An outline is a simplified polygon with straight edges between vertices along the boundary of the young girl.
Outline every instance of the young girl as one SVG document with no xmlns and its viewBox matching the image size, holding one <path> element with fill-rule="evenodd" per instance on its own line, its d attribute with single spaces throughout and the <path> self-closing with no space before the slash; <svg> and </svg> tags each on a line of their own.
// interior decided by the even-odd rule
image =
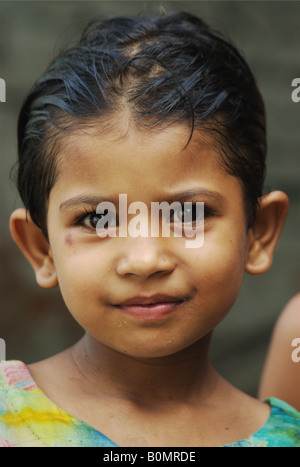
<svg viewBox="0 0 300 467">
<path fill-rule="evenodd" d="M 300 295 L 298 294 L 289 302 L 283 311 L 276 324 L 273 334 L 262 377 L 259 394 L 261 398 L 272 396 L 278 397 L 291 404 L 300 411 Z"/>
<path fill-rule="evenodd" d="M 244 273 L 261 274 L 268 270 L 288 211 L 288 198 L 279 190 L 262 196 L 266 150 L 264 105 L 251 71 L 236 49 L 199 19 L 189 14 L 178 13 L 150 18 L 123 17 L 90 24 L 77 45 L 61 54 L 34 85 L 21 110 L 18 129 L 19 147 L 18 188 L 25 207 L 13 212 L 10 225 L 13 237 L 34 269 L 38 284 L 45 288 L 59 286 L 68 309 L 85 331 L 84 337 L 74 346 L 46 360 L 29 365 L 19 361 L 2 362 L 0 376 L 0 440 L 6 446 L 300 446 L 300 415 L 293 407 L 273 397 L 261 403 L 233 387 L 212 368 L 209 356 L 210 341 L 214 329 L 230 311 L 239 293 Z M 176 206 L 158 220 L 158 235 L 152 235 L 154 203 Z M 205 231 L 202 247 L 187 247 L 187 237 Z M 119 203 L 120 195 L 125 195 L 131 207 L 126 213 Z M 198 213 L 197 203 L 204 203 L 204 221 Z M 170 235 L 161 234 L 166 225 L 170 228 Z M 137 223 L 135 203 L 141 207 Z M 98 208 L 104 202 L 107 209 Z M 145 227 L 139 231 L 139 221 Z"/>
</svg>

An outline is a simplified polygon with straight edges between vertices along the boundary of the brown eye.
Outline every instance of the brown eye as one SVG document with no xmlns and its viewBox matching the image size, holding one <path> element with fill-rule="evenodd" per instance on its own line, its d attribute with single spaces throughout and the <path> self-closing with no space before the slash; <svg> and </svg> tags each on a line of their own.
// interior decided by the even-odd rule
<svg viewBox="0 0 300 467">
<path fill-rule="evenodd" d="M 86 227 L 90 229 L 96 230 L 98 223 L 105 218 L 105 222 L 104 223 L 101 227 L 106 229 L 114 225 L 116 225 L 115 215 L 107 210 L 106 211 L 105 209 L 104 214 L 99 214 L 95 212 L 90 213 L 86 215 L 82 218 L 81 223 L 84 227 Z"/>
<path fill-rule="evenodd" d="M 202 210 L 198 208 L 196 203 L 192 203 L 188 202 L 181 205 L 181 208 L 175 210 L 174 213 L 173 222 L 192 224 L 199 222 L 203 220 L 203 217 Z"/>
<path fill-rule="evenodd" d="M 82 225 L 91 229 L 96 229 L 98 221 L 104 216 L 102 216 L 95 213 L 90 213 L 82 218 L 81 223 Z"/>
<path fill-rule="evenodd" d="M 98 221 L 102 219 L 103 217 L 103 216 L 96 214 L 91 214 L 91 215 L 87 217 L 87 222 L 91 227 L 96 229 Z"/>
</svg>

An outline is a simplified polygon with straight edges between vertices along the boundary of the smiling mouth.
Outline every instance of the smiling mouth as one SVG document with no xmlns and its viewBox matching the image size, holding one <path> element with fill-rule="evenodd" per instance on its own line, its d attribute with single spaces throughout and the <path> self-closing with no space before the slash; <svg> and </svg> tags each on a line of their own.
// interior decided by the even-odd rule
<svg viewBox="0 0 300 467">
<path fill-rule="evenodd" d="M 186 302 L 188 300 L 186 298 L 182 299 L 157 295 L 152 297 L 136 297 L 132 299 L 128 300 L 117 306 L 120 311 L 137 319 L 146 321 L 150 321 L 161 320 L 175 312 L 179 306 Z"/>
</svg>

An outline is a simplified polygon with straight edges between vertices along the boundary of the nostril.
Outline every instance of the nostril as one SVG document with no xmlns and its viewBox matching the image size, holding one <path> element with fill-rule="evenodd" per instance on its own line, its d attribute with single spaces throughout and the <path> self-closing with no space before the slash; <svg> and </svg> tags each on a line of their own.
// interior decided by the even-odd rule
<svg viewBox="0 0 300 467">
<path fill-rule="evenodd" d="M 136 256 L 136 255 L 122 259 L 117 266 L 116 270 L 117 274 L 122 276 L 130 274 L 136 275 L 143 278 L 147 278 L 159 274 L 167 274 L 171 272 L 175 269 L 175 262 L 171 259 L 149 255 L 145 255 Z"/>
</svg>

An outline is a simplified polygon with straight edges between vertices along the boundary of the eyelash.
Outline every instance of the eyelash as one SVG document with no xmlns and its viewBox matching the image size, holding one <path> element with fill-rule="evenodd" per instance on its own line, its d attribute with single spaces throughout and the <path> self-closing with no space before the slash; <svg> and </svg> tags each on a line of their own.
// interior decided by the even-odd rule
<svg viewBox="0 0 300 467">
<path fill-rule="evenodd" d="M 76 216 L 72 222 L 72 225 L 75 226 L 80 226 L 83 230 L 87 230 L 93 233 L 95 233 L 96 229 L 93 229 L 93 228 L 83 224 L 83 221 L 87 218 L 91 217 L 93 215 L 98 215 L 96 212 L 96 207 L 92 206 L 88 207 L 90 208 L 83 207 L 83 214 L 82 212 L 76 215 Z"/>
<path fill-rule="evenodd" d="M 96 233 L 96 228 L 90 227 L 84 224 L 83 223 L 84 220 L 93 216 L 99 216 L 101 215 L 96 213 L 96 208 L 91 206 L 90 208 L 86 208 L 86 207 L 83 208 L 84 212 L 77 215 L 76 216 L 72 223 L 72 225 L 77 226 L 79 226 L 84 230 L 88 231 L 92 233 Z M 216 213 L 216 211 L 212 208 L 205 205 L 204 206 L 204 214 L 205 219 L 207 219 L 213 217 Z M 191 200 L 193 211 L 196 206 L 196 202 L 192 201 Z M 182 202 L 181 204 L 182 208 L 184 208 L 184 204 Z M 193 223 L 194 225 L 194 220 Z"/>
</svg>

